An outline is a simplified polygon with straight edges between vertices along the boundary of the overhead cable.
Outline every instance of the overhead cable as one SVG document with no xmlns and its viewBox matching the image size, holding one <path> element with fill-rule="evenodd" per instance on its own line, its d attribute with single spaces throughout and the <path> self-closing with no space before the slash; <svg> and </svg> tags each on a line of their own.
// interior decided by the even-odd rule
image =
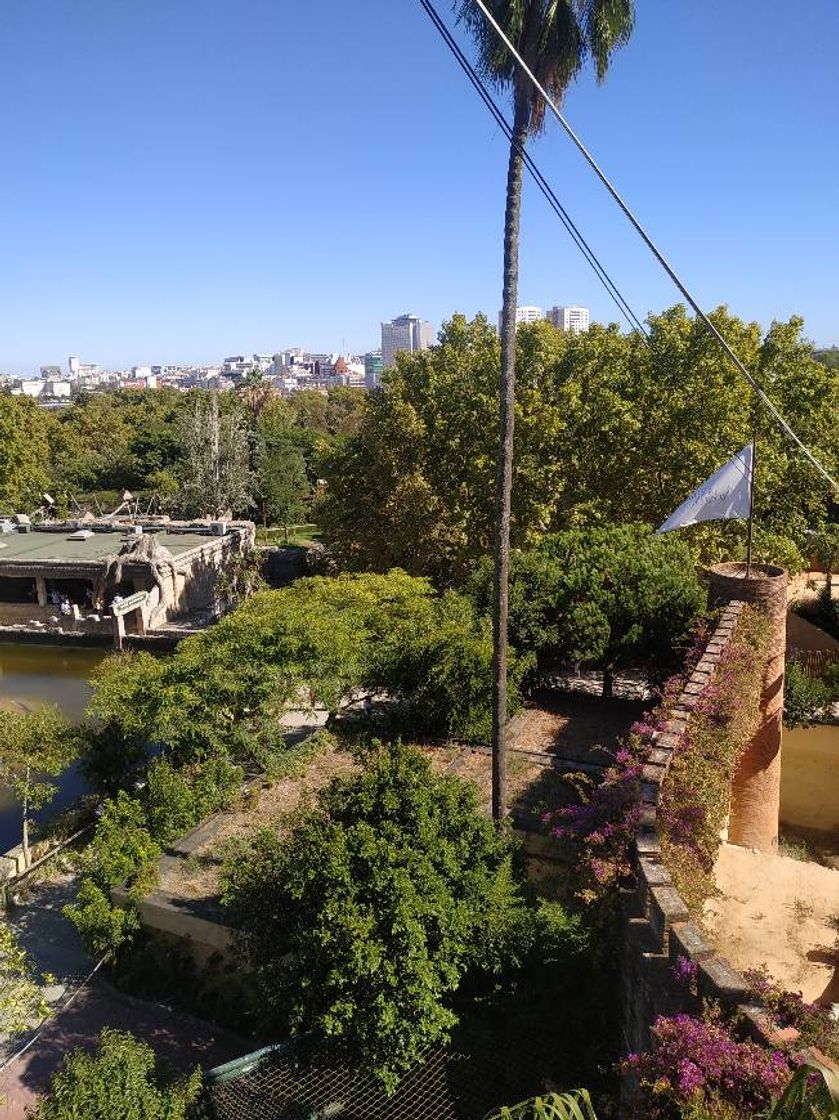
<svg viewBox="0 0 839 1120">
<path fill-rule="evenodd" d="M 773 418 L 789 438 L 796 444 L 816 470 L 839 492 L 839 484 L 800 439 L 771 400 L 766 394 L 677 274 L 603 170 L 534 74 L 488 8 L 483 0 L 474 0 L 478 7 L 563 128 L 673 282 L 720 347 L 747 381 Z"/>
<path fill-rule="evenodd" d="M 431 0 L 419 0 L 422 6 L 480 97 L 510 142 L 518 151 L 540 190 L 554 211 L 612 299 L 633 330 L 638 330 L 644 337 L 648 337 L 646 328 L 625 299 L 545 178 L 533 158 L 522 145 L 515 141 L 512 127 L 489 92 L 485 84 L 450 32 Z"/>
</svg>

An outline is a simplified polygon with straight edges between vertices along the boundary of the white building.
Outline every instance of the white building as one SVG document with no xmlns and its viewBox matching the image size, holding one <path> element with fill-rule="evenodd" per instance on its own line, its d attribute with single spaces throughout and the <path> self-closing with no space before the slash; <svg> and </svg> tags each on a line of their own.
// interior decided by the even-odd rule
<svg viewBox="0 0 839 1120">
<path fill-rule="evenodd" d="M 523 323 L 532 323 L 541 320 L 543 316 L 543 312 L 541 308 L 534 306 L 517 306 L 515 321 L 517 327 Z M 498 330 L 500 336 L 502 327 L 502 312 L 498 312 Z"/>
<path fill-rule="evenodd" d="M 382 365 L 385 370 L 395 365 L 395 353 L 400 352 L 412 353 L 429 348 L 433 342 L 433 328 L 430 322 L 422 321 L 417 316 L 405 314 L 391 321 L 381 323 L 381 340 Z"/>
<path fill-rule="evenodd" d="M 554 306 L 546 316 L 558 330 L 576 335 L 588 331 L 590 324 L 590 313 L 588 308 L 579 306 Z"/>
<path fill-rule="evenodd" d="M 70 380 L 57 379 L 59 380 L 49 380 L 44 382 L 44 391 L 43 395 L 48 398 L 57 399 L 70 399 L 72 391 L 72 386 Z"/>
<path fill-rule="evenodd" d="M 40 379 L 17 379 L 11 391 L 12 395 L 17 396 L 21 395 L 36 398 L 40 397 L 43 393 L 45 384 L 44 380 Z"/>
</svg>

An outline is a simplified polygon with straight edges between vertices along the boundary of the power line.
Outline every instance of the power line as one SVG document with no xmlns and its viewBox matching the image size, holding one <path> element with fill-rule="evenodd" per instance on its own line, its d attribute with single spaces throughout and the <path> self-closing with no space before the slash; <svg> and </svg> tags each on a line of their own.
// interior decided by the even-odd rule
<svg viewBox="0 0 839 1120">
<path fill-rule="evenodd" d="M 688 303 L 722 349 L 749 384 L 786 435 L 796 444 L 819 473 L 839 492 L 839 485 L 796 434 L 710 319 L 652 239 L 633 212 L 566 119 L 487 7 L 484 0 L 474 1 L 580 152 Z"/>
<path fill-rule="evenodd" d="M 518 151 L 540 190 L 552 208 L 614 302 L 633 330 L 638 330 L 644 337 L 648 337 L 646 329 L 613 281 L 591 247 L 582 234 L 526 149 L 515 141 L 512 128 L 475 69 L 464 53 L 440 16 L 431 0 L 419 1 L 467 77 L 503 132 Z"/>
</svg>

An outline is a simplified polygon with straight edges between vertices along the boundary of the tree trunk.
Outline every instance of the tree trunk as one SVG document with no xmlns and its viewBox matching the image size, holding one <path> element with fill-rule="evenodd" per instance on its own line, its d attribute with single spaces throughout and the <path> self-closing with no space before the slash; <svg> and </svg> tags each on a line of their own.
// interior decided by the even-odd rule
<svg viewBox="0 0 839 1120">
<path fill-rule="evenodd" d="M 602 696 L 605 698 L 613 698 L 614 676 L 612 667 L 606 665 L 603 670 L 602 679 Z"/>
<path fill-rule="evenodd" d="M 29 845 L 28 824 L 28 796 L 25 792 L 23 799 L 22 808 L 22 842 L 21 846 L 24 860 L 24 868 L 29 868 L 31 862 Z M 30 768 L 27 764 L 26 771 L 26 787 L 28 790 L 30 778 Z"/>
<path fill-rule="evenodd" d="M 507 640 L 511 499 L 514 424 L 515 385 L 516 308 L 517 304 L 519 239 L 524 146 L 527 140 L 530 111 L 528 99 L 520 93 L 516 97 L 514 124 L 507 176 L 504 245 L 503 295 L 500 329 L 501 359 L 499 451 L 497 466 L 493 635 L 492 791 L 492 812 L 494 820 L 501 820 L 507 813 L 506 725 L 507 721 Z"/>
</svg>

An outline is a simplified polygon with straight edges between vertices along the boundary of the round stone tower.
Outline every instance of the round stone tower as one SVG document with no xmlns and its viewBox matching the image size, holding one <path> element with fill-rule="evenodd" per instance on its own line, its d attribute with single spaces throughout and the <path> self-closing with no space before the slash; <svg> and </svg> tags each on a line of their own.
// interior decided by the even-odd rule
<svg viewBox="0 0 839 1120">
<path fill-rule="evenodd" d="M 777 852 L 780 798 L 783 691 L 786 639 L 787 591 L 788 575 L 783 568 L 766 565 L 752 565 L 750 577 L 745 579 L 745 564 L 726 563 L 710 568 L 709 601 L 714 607 L 737 599 L 755 605 L 769 620 L 771 626 L 766 673 L 760 707 L 760 721 L 753 737 L 741 758 L 733 781 L 728 838 L 731 843 L 770 853 Z"/>
</svg>

